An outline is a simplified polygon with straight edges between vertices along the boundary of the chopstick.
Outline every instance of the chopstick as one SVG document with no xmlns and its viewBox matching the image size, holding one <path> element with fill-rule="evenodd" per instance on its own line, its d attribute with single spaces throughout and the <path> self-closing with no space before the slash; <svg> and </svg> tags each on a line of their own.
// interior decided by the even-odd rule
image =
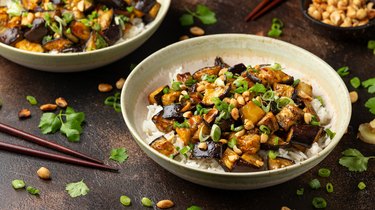
<svg viewBox="0 0 375 210">
<path fill-rule="evenodd" d="M 4 150 L 12 152 L 39 157 L 66 163 L 69 163 L 82 166 L 101 169 L 113 171 L 118 171 L 118 169 L 113 167 L 88 161 L 75 158 L 46 152 L 30 148 L 12 144 L 1 142 L 0 143 L 0 150 Z"/>
<path fill-rule="evenodd" d="M 246 21 L 253 20 L 257 19 L 259 17 L 272 9 L 277 5 L 283 1 L 285 0 L 272 0 L 269 4 L 269 0 L 263 0 L 263 1 L 259 3 L 255 9 L 247 15 L 245 19 Z"/>
<path fill-rule="evenodd" d="M 3 132 L 7 133 L 13 136 L 19 137 L 42 146 L 48 147 L 52 149 L 54 149 L 63 153 L 78 157 L 94 162 L 98 163 L 103 164 L 103 161 L 93 158 L 81 153 L 76 151 L 60 145 L 41 138 L 15 128 L 5 124 L 1 123 L 0 124 L 0 131 Z"/>
</svg>

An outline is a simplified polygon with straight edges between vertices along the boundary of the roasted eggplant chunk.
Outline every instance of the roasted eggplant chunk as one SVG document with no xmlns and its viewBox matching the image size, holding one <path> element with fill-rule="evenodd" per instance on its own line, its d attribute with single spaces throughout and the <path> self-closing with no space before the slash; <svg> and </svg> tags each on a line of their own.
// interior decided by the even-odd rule
<svg viewBox="0 0 375 210">
<path fill-rule="evenodd" d="M 27 41 L 28 40 L 24 39 L 20 41 L 15 44 L 15 47 L 19 49 L 26 50 L 26 51 L 39 52 L 43 53 L 44 51 L 43 47 L 40 44 Z"/>
<path fill-rule="evenodd" d="M 14 28 L 8 28 L 1 32 L 0 37 L 0 41 L 5 44 L 10 45 L 12 45 L 23 39 L 23 33 L 20 28 L 16 27 Z"/>
<path fill-rule="evenodd" d="M 162 103 L 164 106 L 172 104 L 176 102 L 177 100 L 178 102 L 179 97 L 181 92 L 179 91 L 170 91 L 169 93 L 162 95 Z"/>
<path fill-rule="evenodd" d="M 179 120 L 183 119 L 182 113 L 180 111 L 182 107 L 181 104 L 172 104 L 163 107 L 163 113 L 162 117 L 165 119 L 172 119 Z"/>
<path fill-rule="evenodd" d="M 70 40 L 62 38 L 60 38 L 48 42 L 43 45 L 43 48 L 47 50 L 48 51 L 56 51 L 60 52 L 63 51 L 63 50 L 71 47 L 73 43 Z"/>
<path fill-rule="evenodd" d="M 162 154 L 168 157 L 173 157 L 177 155 L 178 153 L 177 149 L 176 149 L 172 143 L 165 138 L 166 137 L 161 136 L 150 143 L 150 146 Z"/>
<path fill-rule="evenodd" d="M 161 116 L 163 116 L 163 111 L 162 111 L 157 114 L 153 116 L 152 120 L 158 129 L 158 130 L 162 132 L 167 133 L 171 131 L 172 131 L 173 127 L 174 120 L 165 119 Z"/>
<path fill-rule="evenodd" d="M 135 8 L 136 9 L 142 12 L 143 13 L 148 13 L 155 4 L 157 3 L 156 0 L 140 0 L 136 3 Z"/>
<path fill-rule="evenodd" d="M 276 116 L 277 121 L 281 128 L 282 128 L 286 131 L 288 131 L 291 126 L 298 123 L 303 117 L 304 114 L 302 110 L 297 107 L 297 106 L 293 104 L 289 104 L 282 108 L 282 109 Z"/>
<path fill-rule="evenodd" d="M 70 27 L 72 34 L 82 40 L 86 41 L 90 38 L 90 34 L 91 32 L 90 28 L 86 26 L 82 23 L 78 21 L 76 21 L 72 23 L 71 22 Z"/>
<path fill-rule="evenodd" d="M 148 13 L 143 16 L 143 21 L 146 23 L 152 22 L 156 17 L 160 9 L 161 5 L 160 3 L 156 2 L 152 8 L 150 9 Z"/>
<path fill-rule="evenodd" d="M 275 83 L 273 85 L 273 90 L 276 92 L 277 96 L 281 97 L 285 97 L 292 98 L 292 96 L 294 92 L 294 88 L 292 86 L 283 84 Z"/>
<path fill-rule="evenodd" d="M 184 143 L 184 145 L 189 145 L 191 139 L 192 133 L 192 132 L 190 128 L 181 128 L 177 127 L 176 129 L 175 127 L 176 132 L 180 138 Z"/>
<path fill-rule="evenodd" d="M 27 40 L 31 42 L 39 43 L 42 41 L 43 37 L 47 35 L 48 34 L 48 30 L 45 26 L 46 23 L 44 19 L 42 18 L 35 18 L 33 21 L 32 25 L 33 25 L 31 29 L 24 34 L 26 35 L 24 35 Z"/>
<path fill-rule="evenodd" d="M 312 86 L 304 82 L 299 82 L 297 86 L 296 87 L 297 94 L 300 98 L 305 99 L 311 101 L 312 99 Z"/>
<path fill-rule="evenodd" d="M 120 26 L 112 23 L 107 29 L 103 31 L 103 36 L 109 45 L 114 45 L 123 35 L 123 33 Z"/>
<path fill-rule="evenodd" d="M 312 143 L 317 141 L 322 137 L 323 133 L 323 127 L 311 125 L 303 124 L 299 124 L 301 125 L 294 125 L 290 130 L 291 134 L 290 135 L 290 141 L 292 144 L 296 144 L 301 145 L 305 147 L 311 147 Z"/>
<path fill-rule="evenodd" d="M 243 152 L 245 152 L 251 154 L 255 154 L 259 151 L 260 147 L 260 136 L 256 134 L 247 134 L 249 135 L 244 135 L 240 137 L 238 137 L 237 142 L 238 148 Z"/>
<path fill-rule="evenodd" d="M 268 66 L 264 67 L 261 67 L 255 68 L 255 70 L 250 69 L 247 73 L 247 77 L 250 79 L 254 82 L 262 83 L 263 85 L 267 86 L 271 86 L 275 83 L 288 84 L 292 84 L 294 80 L 294 78 L 280 70 L 275 70 Z"/>
<path fill-rule="evenodd" d="M 209 88 L 205 89 L 205 92 L 203 97 L 202 102 L 205 106 L 210 106 L 214 105 L 214 102 L 212 100 L 213 98 L 217 98 L 222 99 L 229 93 L 230 87 L 231 86 L 227 85 L 225 86 L 217 86 L 214 88 Z"/>
<path fill-rule="evenodd" d="M 170 89 L 169 88 L 167 85 L 164 85 L 160 87 L 156 89 L 156 90 L 149 94 L 148 98 L 149 104 L 153 104 L 162 105 L 162 96 L 164 95 L 163 90 L 166 88 Z"/>
<path fill-rule="evenodd" d="M 258 154 L 245 153 L 243 154 L 242 154 L 240 158 L 241 162 L 245 163 L 249 165 L 254 166 L 258 168 L 262 167 L 264 165 L 264 161 L 263 160 Z"/>
<path fill-rule="evenodd" d="M 107 47 L 108 45 L 108 44 L 105 40 L 99 33 L 95 32 L 91 32 L 91 34 L 89 40 L 86 42 L 85 51 L 91 51 Z"/>
<path fill-rule="evenodd" d="M 240 74 L 246 70 L 248 68 L 242 63 L 238 64 L 237 64 L 228 68 L 228 71 L 233 73 L 234 74 Z"/>
<path fill-rule="evenodd" d="M 282 168 L 289 166 L 294 164 L 295 163 L 291 160 L 284 158 L 278 157 L 274 158 L 276 159 L 268 158 L 268 169 L 271 170 Z"/>
<path fill-rule="evenodd" d="M 221 68 L 219 67 L 221 66 L 213 66 L 211 67 L 205 67 L 201 69 L 200 69 L 193 74 L 193 78 L 198 81 L 201 81 L 203 76 L 206 75 L 217 75 L 219 72 Z"/>
<path fill-rule="evenodd" d="M 208 113 L 203 115 L 203 119 L 209 124 L 212 124 L 215 120 L 219 113 L 219 112 L 216 108 L 212 108 L 209 112 L 208 110 Z"/>
<path fill-rule="evenodd" d="M 230 66 L 226 63 L 225 63 L 221 57 L 217 56 L 215 59 L 214 65 L 216 66 L 220 66 L 220 68 L 229 68 Z"/>
<path fill-rule="evenodd" d="M 279 126 L 277 120 L 275 116 L 272 112 L 268 112 L 257 124 L 259 127 L 263 125 L 263 126 L 267 126 L 267 128 L 269 128 L 271 132 L 275 132 L 275 131 L 279 130 Z"/>
<path fill-rule="evenodd" d="M 223 147 L 221 143 L 217 143 L 212 141 L 207 141 L 203 143 L 206 143 L 207 145 L 207 149 L 205 150 L 200 149 L 198 145 L 201 143 L 198 143 L 194 144 L 194 146 L 192 154 L 192 158 L 197 158 L 195 159 L 204 158 L 210 158 L 208 159 L 217 158 L 217 159 L 221 158 Z"/>
<path fill-rule="evenodd" d="M 124 9 L 128 6 L 126 2 L 123 0 L 98 0 L 98 2 L 103 4 L 109 7 L 119 9 Z"/>
<path fill-rule="evenodd" d="M 192 75 L 188 72 L 185 72 L 187 73 L 177 74 L 177 78 L 176 76 L 178 82 L 180 82 L 184 83 L 189 80 L 192 79 Z"/>
<path fill-rule="evenodd" d="M 288 142 L 284 141 L 284 139 L 280 137 L 273 134 L 269 136 L 267 142 L 261 145 L 261 148 L 268 150 L 276 150 L 280 148 L 284 148 L 289 145 Z"/>
<path fill-rule="evenodd" d="M 243 121 L 247 120 L 253 123 L 253 125 L 256 125 L 264 116 L 266 114 L 263 109 L 257 106 L 254 102 L 250 101 L 240 109 L 240 111 L 241 117 Z"/>
<path fill-rule="evenodd" d="M 233 170 L 234 167 L 237 161 L 240 157 L 237 153 L 234 152 L 231 148 L 227 147 L 223 154 L 221 160 L 220 158 L 220 162 L 224 165 L 226 169 L 230 171 Z"/>
</svg>

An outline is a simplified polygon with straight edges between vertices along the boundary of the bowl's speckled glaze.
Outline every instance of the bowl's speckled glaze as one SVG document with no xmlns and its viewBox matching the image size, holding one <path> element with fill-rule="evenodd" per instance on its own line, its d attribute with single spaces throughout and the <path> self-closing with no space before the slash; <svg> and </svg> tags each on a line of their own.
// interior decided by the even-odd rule
<svg viewBox="0 0 375 210">
<path fill-rule="evenodd" d="M 194 38 L 171 45 L 158 51 L 147 58 L 134 69 L 126 80 L 121 97 L 121 106 L 124 119 L 131 133 L 138 144 L 147 155 L 164 168 L 177 176 L 195 183 L 215 188 L 228 189 L 255 189 L 275 185 L 292 179 L 309 170 L 320 162 L 333 150 L 340 140 L 348 126 L 351 116 L 351 105 L 347 89 L 343 81 L 331 67 L 321 59 L 305 50 L 291 44 L 271 38 L 240 34 L 222 34 Z M 178 67 L 182 67 L 184 71 L 192 72 L 201 67 L 212 65 L 216 56 L 221 56 L 228 64 L 233 65 L 241 62 L 252 65 L 264 63 L 280 63 L 289 73 L 303 81 L 308 81 L 313 85 L 315 94 L 321 94 L 332 116 L 331 123 L 331 129 L 336 132 L 336 136 L 327 147 L 316 155 L 300 163 L 285 168 L 269 171 L 242 173 L 212 172 L 187 166 L 162 155 L 148 146 L 145 140 L 146 135 L 142 131 L 142 123 L 146 117 L 148 102 L 147 98 L 148 94 L 158 87 L 164 84 L 170 84 L 169 73 L 173 73 Z"/>
<path fill-rule="evenodd" d="M 77 72 L 97 68 L 116 61 L 129 54 L 142 45 L 146 40 L 150 38 L 160 25 L 165 17 L 170 6 L 171 0 L 159 0 L 161 7 L 157 16 L 154 21 L 148 24 L 144 31 L 133 37 L 117 44 L 101 49 L 94 51 L 86 52 L 53 54 L 45 53 L 38 53 L 17 49 L 17 48 L 0 43 L 0 55 L 7 59 L 16 63 L 33 69 L 54 72 Z"/>
</svg>

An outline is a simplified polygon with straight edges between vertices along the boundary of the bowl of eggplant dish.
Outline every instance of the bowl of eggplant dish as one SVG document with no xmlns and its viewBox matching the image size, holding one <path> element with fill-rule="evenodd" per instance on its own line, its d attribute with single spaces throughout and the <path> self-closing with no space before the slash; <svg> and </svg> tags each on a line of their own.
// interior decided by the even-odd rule
<svg viewBox="0 0 375 210">
<path fill-rule="evenodd" d="M 151 55 L 139 64 L 130 74 L 122 91 L 121 102 L 123 117 L 135 141 L 148 156 L 168 171 L 191 182 L 215 188 L 230 189 L 255 189 L 275 185 L 294 178 L 307 171 L 323 160 L 335 147 L 343 135 L 349 123 L 351 115 L 351 105 L 346 87 L 342 80 L 330 66 L 319 58 L 305 50 L 285 42 L 265 37 L 236 34 L 224 34 L 194 38 L 168 46 Z"/>
<path fill-rule="evenodd" d="M 14 62 L 34 69 L 55 72 L 72 72 L 93 69 L 113 62 L 129 54 L 143 44 L 157 29 L 163 20 L 170 5 L 170 0 L 65 0 L 42 1 L 38 0 L 4 0 L 0 6 L 0 55 Z"/>
</svg>

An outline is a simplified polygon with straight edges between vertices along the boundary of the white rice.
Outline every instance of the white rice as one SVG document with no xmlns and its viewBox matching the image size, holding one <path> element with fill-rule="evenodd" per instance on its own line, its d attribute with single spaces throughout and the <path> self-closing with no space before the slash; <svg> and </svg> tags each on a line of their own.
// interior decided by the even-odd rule
<svg viewBox="0 0 375 210">
<path fill-rule="evenodd" d="M 152 121 L 152 117 L 161 111 L 163 107 L 155 104 L 147 106 L 148 112 L 147 119 L 143 123 L 143 130 L 147 136 L 147 142 L 150 143 L 155 139 L 163 135 L 167 140 L 169 140 L 173 143 L 175 147 L 184 148 L 184 142 L 172 131 L 167 134 L 160 132 Z M 298 150 L 293 148 L 284 149 L 280 147 L 278 151 L 278 156 L 292 160 L 296 163 L 303 161 L 315 155 L 324 149 L 331 141 L 331 139 L 324 136 L 317 141 L 312 144 L 311 148 L 309 148 L 304 152 Z M 190 166 L 202 169 L 205 169 L 213 171 L 224 171 L 216 159 L 189 159 L 185 156 L 180 154 L 173 159 Z M 328 111 L 318 99 L 313 99 L 311 103 L 313 108 L 319 117 L 321 126 L 328 128 L 332 117 Z M 170 82 L 177 77 L 177 74 L 182 73 L 182 67 L 180 67 L 173 73 L 169 73 Z M 187 157 L 191 154 L 187 153 Z"/>
</svg>

